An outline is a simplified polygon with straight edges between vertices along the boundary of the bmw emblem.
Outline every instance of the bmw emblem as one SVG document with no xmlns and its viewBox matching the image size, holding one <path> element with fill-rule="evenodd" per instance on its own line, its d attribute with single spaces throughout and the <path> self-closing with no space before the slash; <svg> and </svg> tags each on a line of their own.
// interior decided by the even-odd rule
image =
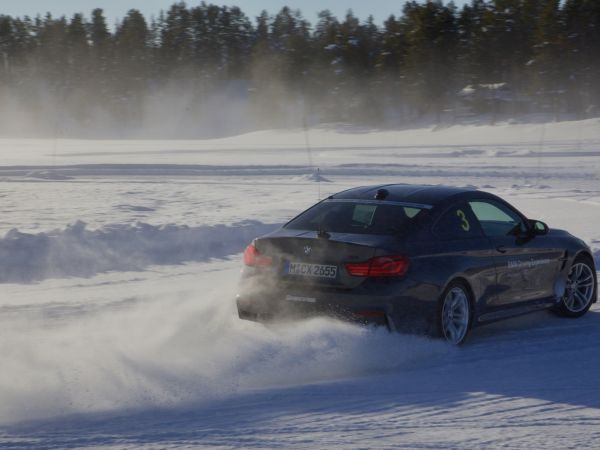
<svg viewBox="0 0 600 450">
<path fill-rule="evenodd" d="M 312 249 L 311 247 L 307 245 L 308 246 L 304 246 L 304 253 L 307 255 L 311 253 Z"/>
</svg>

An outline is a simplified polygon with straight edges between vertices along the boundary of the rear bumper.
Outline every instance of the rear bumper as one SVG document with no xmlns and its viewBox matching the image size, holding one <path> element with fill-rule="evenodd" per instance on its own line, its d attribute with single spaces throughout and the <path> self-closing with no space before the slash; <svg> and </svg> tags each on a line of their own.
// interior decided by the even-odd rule
<svg viewBox="0 0 600 450">
<path fill-rule="evenodd" d="M 270 322 L 292 320 L 322 316 L 330 317 L 345 321 L 366 325 L 384 326 L 393 331 L 402 331 L 420 333 L 427 333 L 431 332 L 436 314 L 435 303 L 406 295 L 392 296 L 356 295 L 344 293 L 313 290 L 299 292 L 278 290 L 274 292 L 260 292 L 242 293 L 237 296 L 237 304 L 238 314 L 241 319 L 262 322 Z"/>
<path fill-rule="evenodd" d="M 384 308 L 380 308 L 360 309 L 354 310 L 346 308 L 335 308 L 327 305 L 303 304 L 297 305 L 288 300 L 284 303 L 279 305 L 275 303 L 268 306 L 263 302 L 253 301 L 245 297 L 237 296 L 237 308 L 240 319 L 266 323 L 280 321 L 305 319 L 307 318 L 323 316 L 335 318 L 339 320 L 366 325 L 384 326 L 390 329 L 394 329 L 394 325 Z M 292 304 L 285 304 L 288 302 Z"/>
</svg>

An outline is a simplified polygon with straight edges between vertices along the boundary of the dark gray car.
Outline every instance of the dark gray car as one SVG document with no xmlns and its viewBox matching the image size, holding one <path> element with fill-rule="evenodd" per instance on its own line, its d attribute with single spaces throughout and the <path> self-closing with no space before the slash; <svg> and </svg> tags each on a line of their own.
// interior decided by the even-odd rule
<svg viewBox="0 0 600 450">
<path fill-rule="evenodd" d="M 443 337 L 454 344 L 462 343 L 473 326 L 549 307 L 561 316 L 578 317 L 584 314 L 597 299 L 596 271 L 591 251 L 583 241 L 562 230 L 549 229 L 543 222 L 529 219 L 499 197 L 479 190 L 439 186 L 381 185 L 354 188 L 334 195 L 316 204 L 273 233 L 256 239 L 246 250 L 244 257 L 245 264 L 237 302 L 239 316 L 244 319 L 264 321 L 324 314 L 367 324 L 383 325 L 393 330 L 424 332 Z"/>
</svg>

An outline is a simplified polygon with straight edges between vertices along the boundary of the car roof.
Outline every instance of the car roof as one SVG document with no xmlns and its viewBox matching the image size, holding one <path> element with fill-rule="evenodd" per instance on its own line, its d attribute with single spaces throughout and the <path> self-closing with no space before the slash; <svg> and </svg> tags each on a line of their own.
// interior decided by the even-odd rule
<svg viewBox="0 0 600 450">
<path fill-rule="evenodd" d="M 456 199 L 460 197 L 473 197 L 473 195 L 491 198 L 496 197 L 491 194 L 478 190 L 473 187 L 454 187 L 442 185 L 420 185 L 398 184 L 385 184 L 383 185 L 364 186 L 350 189 L 336 194 L 331 197 L 333 199 L 354 199 L 361 200 L 368 199 L 373 200 L 380 190 L 385 190 L 388 194 L 383 194 L 384 198 L 377 197 L 384 201 L 389 201 L 402 202 L 434 206 L 445 202 L 451 199 Z"/>
</svg>

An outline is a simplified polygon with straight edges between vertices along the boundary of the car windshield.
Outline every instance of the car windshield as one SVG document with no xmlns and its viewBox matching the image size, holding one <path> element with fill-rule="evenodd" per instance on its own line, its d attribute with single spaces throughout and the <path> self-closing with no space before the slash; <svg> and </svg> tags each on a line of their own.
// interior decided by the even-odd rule
<svg viewBox="0 0 600 450">
<path fill-rule="evenodd" d="M 322 231 L 338 233 L 368 234 L 379 235 L 394 235 L 406 229 L 425 213 L 425 208 L 416 205 L 374 201 L 363 201 L 357 200 L 345 201 L 335 199 L 321 202 L 303 213 L 288 223 L 284 228 L 296 230 Z"/>
</svg>

